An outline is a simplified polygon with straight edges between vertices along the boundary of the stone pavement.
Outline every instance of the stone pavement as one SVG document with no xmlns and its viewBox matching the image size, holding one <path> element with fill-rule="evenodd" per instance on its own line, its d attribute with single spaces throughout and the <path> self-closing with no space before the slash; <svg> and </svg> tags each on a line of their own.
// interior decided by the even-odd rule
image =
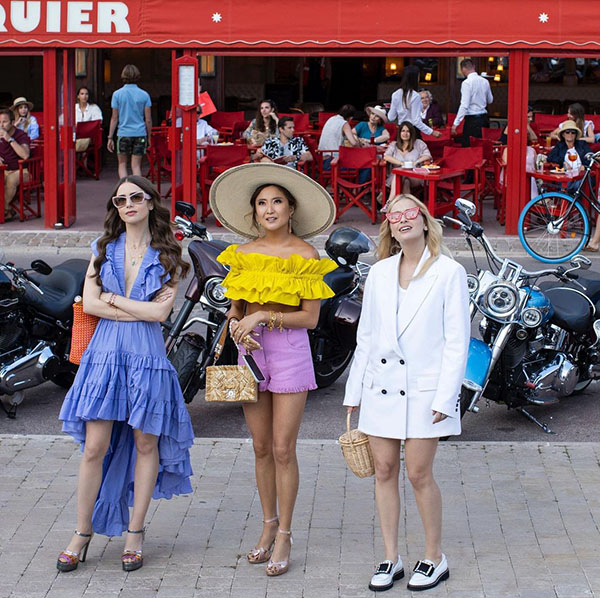
<svg viewBox="0 0 600 598">
<path fill-rule="evenodd" d="M 293 528 L 295 540 L 290 571 L 280 578 L 266 578 L 262 565 L 249 565 L 244 556 L 258 538 L 262 518 L 253 479 L 252 445 L 246 440 L 198 439 L 192 449 L 194 494 L 167 501 L 153 501 L 149 513 L 143 569 L 127 574 L 120 569 L 121 538 L 93 537 L 87 561 L 74 572 L 60 575 L 55 568 L 56 557 L 69 540 L 75 521 L 75 492 L 79 450 L 70 438 L 58 436 L 0 436 L 0 598 L 226 598 L 331 598 L 371 596 L 367 585 L 382 548 L 375 517 L 372 479 L 360 480 L 347 471 L 338 446 L 332 441 L 298 441 L 301 482 Z M 483 443 L 443 443 L 439 450 L 435 471 L 444 495 L 444 548 L 452 570 L 449 581 L 426 595 L 462 598 L 575 598 L 600 595 L 600 444 Z M 404 498 L 400 529 L 400 552 L 409 567 L 422 555 L 422 532 L 411 490 L 403 475 L 400 482 Z M 400 581 L 386 596 L 409 596 L 405 580 Z"/>
</svg>

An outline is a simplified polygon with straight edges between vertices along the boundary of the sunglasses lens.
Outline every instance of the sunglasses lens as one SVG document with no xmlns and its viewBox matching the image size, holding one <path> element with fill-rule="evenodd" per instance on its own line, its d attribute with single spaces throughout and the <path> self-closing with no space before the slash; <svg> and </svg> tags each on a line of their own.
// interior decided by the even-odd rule
<svg viewBox="0 0 600 598">
<path fill-rule="evenodd" d="M 132 203 L 141 204 L 145 199 L 145 195 L 143 192 L 139 192 L 130 195 L 130 199 Z"/>
<path fill-rule="evenodd" d="M 126 196 L 114 196 L 112 199 L 113 205 L 118 208 L 122 207 L 126 204 L 127 198 Z"/>
<path fill-rule="evenodd" d="M 411 219 L 416 219 L 419 213 L 419 207 L 416 207 L 405 210 L 404 214 L 406 219 L 413 220 Z"/>
<path fill-rule="evenodd" d="M 386 213 L 385 216 L 387 220 L 391 223 L 396 223 L 400 221 L 402 217 L 402 212 L 393 212 L 391 213 Z"/>
</svg>

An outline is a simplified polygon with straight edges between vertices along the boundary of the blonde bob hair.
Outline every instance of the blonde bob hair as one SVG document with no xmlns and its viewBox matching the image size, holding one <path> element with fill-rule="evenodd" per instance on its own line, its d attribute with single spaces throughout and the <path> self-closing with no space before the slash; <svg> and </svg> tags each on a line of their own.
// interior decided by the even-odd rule
<svg viewBox="0 0 600 598">
<path fill-rule="evenodd" d="M 426 229 L 424 233 L 426 246 L 430 252 L 430 256 L 424 264 L 416 277 L 419 277 L 426 273 L 430 266 L 436 261 L 440 254 L 442 254 L 452 257 L 450 252 L 443 243 L 443 232 L 441 224 L 431 216 L 425 204 L 414 196 L 410 194 L 399 194 L 390 199 L 386 204 L 386 211 L 389 212 L 393 211 L 393 206 L 400 200 L 407 199 L 414 203 L 420 210 Z M 397 254 L 401 251 L 401 244 L 392 236 L 390 224 L 385 218 L 380 226 L 379 235 L 379 242 L 377 250 L 378 260 L 384 259 Z"/>
</svg>

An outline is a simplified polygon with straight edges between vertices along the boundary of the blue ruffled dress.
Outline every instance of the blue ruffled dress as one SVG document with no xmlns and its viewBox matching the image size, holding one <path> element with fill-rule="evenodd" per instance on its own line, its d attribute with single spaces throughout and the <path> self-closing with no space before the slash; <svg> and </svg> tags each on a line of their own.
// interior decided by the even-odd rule
<svg viewBox="0 0 600 598">
<path fill-rule="evenodd" d="M 93 513 L 93 528 L 96 533 L 112 536 L 120 535 L 128 529 L 129 507 L 133 505 L 134 470 L 136 457 L 133 428 L 158 436 L 159 472 L 152 498 L 166 498 L 192 492 L 189 448 L 193 444 L 194 434 L 175 370 L 166 357 L 160 323 L 142 321 L 128 322 L 100 319 L 89 345 L 84 353 L 73 385 L 66 396 L 58 418 L 63 421 L 62 429 L 81 443 L 82 451 L 85 443 L 85 422 L 92 420 L 114 420 L 109 449 L 103 463 L 103 479 Z M 165 271 L 159 260 L 159 251 L 148 246 L 129 298 L 148 302 L 167 280 L 160 280 Z M 100 270 L 103 291 L 124 295 L 125 232 L 117 240 L 106 246 L 106 258 Z M 91 248 L 97 256 L 96 240 Z"/>
</svg>

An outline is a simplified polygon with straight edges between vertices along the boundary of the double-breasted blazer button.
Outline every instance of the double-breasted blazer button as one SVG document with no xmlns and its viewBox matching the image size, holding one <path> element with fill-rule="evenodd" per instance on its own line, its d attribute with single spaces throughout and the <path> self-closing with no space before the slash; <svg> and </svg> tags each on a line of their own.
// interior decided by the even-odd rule
<svg viewBox="0 0 600 598">
<path fill-rule="evenodd" d="M 405 365 L 405 361 L 402 359 L 401 358 L 399 362 L 400 364 L 401 365 Z"/>
<path fill-rule="evenodd" d="M 401 396 L 405 396 L 405 394 L 406 394 L 404 390 L 401 390 L 400 393 Z"/>
<path fill-rule="evenodd" d="M 381 392 L 383 394 L 387 394 L 387 390 L 386 389 L 382 389 Z"/>
<path fill-rule="evenodd" d="M 387 362 L 388 361 L 384 358 L 382 358 L 381 361 L 382 364 L 386 364 Z"/>
</svg>

